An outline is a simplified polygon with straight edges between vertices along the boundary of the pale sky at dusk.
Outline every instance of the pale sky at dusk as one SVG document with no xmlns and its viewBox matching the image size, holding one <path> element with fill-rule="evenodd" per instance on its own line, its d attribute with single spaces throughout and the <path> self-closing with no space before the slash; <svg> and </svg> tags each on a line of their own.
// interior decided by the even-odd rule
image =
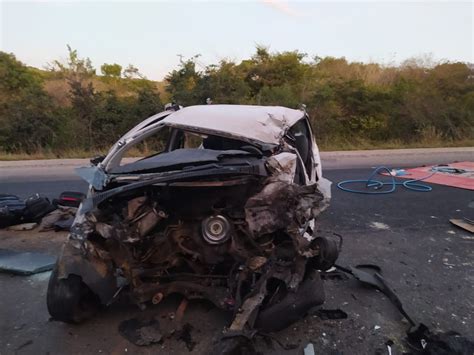
<svg viewBox="0 0 474 355">
<path fill-rule="evenodd" d="M 79 51 L 79 55 L 90 57 L 96 69 L 104 62 L 125 65 L 132 63 L 150 79 L 160 79 L 179 64 L 178 53 L 188 57 L 201 53 L 199 61 L 203 65 L 215 63 L 224 58 L 238 61 L 252 55 L 257 44 L 268 46 L 271 51 L 298 50 L 312 56 L 344 56 L 349 60 L 368 62 L 398 63 L 410 57 L 431 54 L 435 60 L 465 61 L 474 62 L 473 45 L 473 2 L 433 1 L 416 2 L 408 1 L 391 2 L 385 1 L 360 2 L 320 1 L 303 2 L 263 1 L 181 1 L 115 2 L 109 1 L 36 2 L 1 1 L 1 50 L 14 53 L 23 63 L 42 68 L 48 62 L 66 56 L 66 44 Z"/>
</svg>

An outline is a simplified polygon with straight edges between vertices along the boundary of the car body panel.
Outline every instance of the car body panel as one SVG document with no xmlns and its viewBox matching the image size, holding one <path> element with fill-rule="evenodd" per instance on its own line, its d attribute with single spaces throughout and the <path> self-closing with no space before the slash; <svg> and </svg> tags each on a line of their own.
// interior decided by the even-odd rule
<svg viewBox="0 0 474 355">
<path fill-rule="evenodd" d="M 224 105 L 203 105 L 186 107 L 173 113 L 164 119 L 162 123 L 173 127 L 187 129 L 198 129 L 219 135 L 229 135 L 240 139 L 244 138 L 251 141 L 277 145 L 285 134 L 289 127 L 305 116 L 304 111 L 291 109 L 279 106 Z"/>
</svg>

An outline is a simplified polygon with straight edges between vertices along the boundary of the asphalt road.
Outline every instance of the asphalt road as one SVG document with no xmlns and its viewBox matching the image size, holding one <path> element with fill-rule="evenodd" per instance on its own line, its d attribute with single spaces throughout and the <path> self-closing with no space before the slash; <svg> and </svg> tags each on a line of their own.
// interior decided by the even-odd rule
<svg viewBox="0 0 474 355">
<path fill-rule="evenodd" d="M 320 231 L 341 234 L 345 240 L 339 260 L 340 265 L 377 264 L 382 268 L 383 274 L 401 298 L 408 312 L 434 330 L 443 331 L 453 330 L 470 337 L 474 328 L 474 260 L 473 235 L 450 225 L 449 218 L 474 217 L 474 191 L 434 185 L 432 192 L 424 193 L 399 189 L 393 194 L 376 196 L 352 194 L 341 191 L 333 186 L 332 204 L 321 218 Z M 0 288 L 2 292 L 0 303 L 0 354 L 72 354 L 189 353 L 182 340 L 169 339 L 158 345 L 142 349 L 130 344 L 118 334 L 117 327 L 121 321 L 147 313 L 160 315 L 160 322 L 166 323 L 168 313 L 175 310 L 178 301 L 173 298 L 142 313 L 127 303 L 115 305 L 87 323 L 75 326 L 49 321 L 45 301 L 48 273 L 27 277 L 11 276 L 0 273 Z M 386 341 L 394 340 L 393 353 L 400 354 L 407 349 L 402 341 L 407 324 L 383 295 L 372 290 L 363 288 L 349 280 L 327 280 L 325 284 L 327 309 L 341 309 L 348 313 L 348 319 L 323 321 L 313 316 L 308 316 L 287 329 L 276 334 L 277 338 L 285 344 L 297 344 L 296 350 L 284 351 L 275 344 L 273 349 L 260 340 L 256 345 L 265 353 L 289 353 L 300 354 L 307 343 L 312 341 L 318 354 L 387 354 Z M 64 190 L 86 190 L 86 185 L 70 173 L 55 174 L 51 169 L 48 174 L 41 176 L 35 175 L 0 178 L 0 193 L 13 193 L 25 197 L 31 193 L 38 192 L 54 197 Z M 229 317 L 203 303 L 190 303 L 184 319 L 193 327 L 192 336 L 196 344 L 193 353 L 205 353 Z M 406 161 L 397 161 L 387 156 L 385 161 L 375 164 L 368 162 L 362 167 L 345 169 L 340 160 L 336 167 L 325 169 L 325 176 L 334 182 L 346 179 L 357 179 L 367 177 L 373 165 L 414 166 Z M 45 235 L 33 242 L 30 237 L 20 237 L 0 231 L 0 244 L 23 250 L 34 249 L 58 253 L 60 237 L 53 235 L 54 243 Z M 450 160 L 473 160 L 462 157 Z M 433 163 L 447 163 L 439 160 Z"/>
</svg>

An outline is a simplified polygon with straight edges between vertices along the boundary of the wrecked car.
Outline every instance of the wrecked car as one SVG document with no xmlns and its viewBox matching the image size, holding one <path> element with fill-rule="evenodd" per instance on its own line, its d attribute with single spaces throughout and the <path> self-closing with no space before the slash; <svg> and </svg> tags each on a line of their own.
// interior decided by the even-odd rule
<svg viewBox="0 0 474 355">
<path fill-rule="evenodd" d="M 53 319 L 68 322 L 79 322 L 93 315 L 101 305 L 108 305 L 122 292 L 127 292 L 131 300 L 144 309 L 147 303 L 157 304 L 170 294 L 179 294 L 188 299 L 206 299 L 219 308 L 234 313 L 229 331 L 244 331 L 250 329 L 276 331 L 299 319 L 307 310 L 324 302 L 324 291 L 319 272 L 331 268 L 338 256 L 337 243 L 318 234 L 317 217 L 328 205 L 330 198 L 330 182 L 323 178 L 319 153 L 306 111 L 279 107 L 228 105 L 209 105 L 182 107 L 174 105 L 140 123 L 119 139 L 106 156 L 92 161 L 92 166 L 78 169 L 78 174 L 90 183 L 88 195 L 79 208 L 67 240 L 51 276 L 47 294 L 47 307 Z M 164 143 L 159 152 L 134 161 L 125 156 L 149 139 Z"/>
</svg>

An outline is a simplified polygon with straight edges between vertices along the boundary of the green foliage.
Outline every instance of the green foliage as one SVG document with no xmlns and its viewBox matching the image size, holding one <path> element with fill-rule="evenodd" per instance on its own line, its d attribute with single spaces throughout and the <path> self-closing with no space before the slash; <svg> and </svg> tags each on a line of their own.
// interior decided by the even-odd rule
<svg viewBox="0 0 474 355">
<path fill-rule="evenodd" d="M 7 152 L 20 151 L 31 153 L 42 147 L 54 146 L 57 130 L 57 120 L 51 100 L 42 88 L 42 81 L 40 77 L 20 62 L 11 54 L 0 52 L 0 73 L 1 77 L 0 84 L 0 149 Z"/>
<path fill-rule="evenodd" d="M 104 76 L 109 77 L 116 78 L 120 78 L 122 74 L 122 66 L 118 64 L 114 63 L 115 64 L 110 64 L 104 63 L 101 67 L 101 72 Z"/>
<path fill-rule="evenodd" d="M 139 72 L 138 68 L 135 67 L 131 64 L 129 64 L 125 70 L 124 68 L 123 74 L 125 78 L 130 79 L 144 79 L 144 76 Z"/>
<path fill-rule="evenodd" d="M 51 102 L 44 93 L 36 92 L 28 92 L 23 95 L 11 100 L 3 107 L 1 120 L 2 124 L 0 131 L 0 146 L 3 151 L 12 152 L 20 151 L 32 153 L 43 147 L 51 147 L 55 145 L 58 128 L 58 120 Z"/>
<path fill-rule="evenodd" d="M 77 50 L 73 50 L 69 45 L 67 45 L 68 55 L 66 62 L 62 62 L 58 60 L 54 60 L 53 62 L 49 64 L 49 68 L 51 72 L 56 73 L 60 77 L 64 77 L 70 81 L 81 81 L 89 78 L 95 75 L 96 71 L 92 64 L 91 60 L 88 58 L 80 58 Z"/>
<path fill-rule="evenodd" d="M 167 83 L 166 91 L 170 94 L 174 102 L 178 103 L 185 106 L 204 103 L 201 90 L 201 86 L 197 86 L 202 78 L 202 74 L 196 70 L 196 60 L 199 56 L 199 54 L 187 60 L 180 59 L 180 64 L 178 69 L 174 70 L 166 76 L 165 80 Z"/>
<path fill-rule="evenodd" d="M 233 104 L 243 103 L 250 98 L 250 89 L 245 81 L 245 77 L 240 67 L 238 67 L 235 63 L 228 61 L 221 61 L 219 65 L 208 66 L 203 76 L 198 79 L 198 86 L 196 89 L 196 96 L 198 99 L 196 103 L 204 103 L 207 98 L 212 98 L 212 101 L 216 104 L 220 103 Z"/>
<path fill-rule="evenodd" d="M 41 89 L 42 82 L 40 76 L 22 64 L 21 62 L 17 61 L 14 55 L 0 51 L 0 91 L 2 99 L 13 97 L 25 92 L 39 90 Z"/>
<path fill-rule="evenodd" d="M 216 104 L 246 104 L 279 105 L 296 108 L 302 103 L 306 104 L 319 145 L 333 148 L 381 146 L 389 142 L 416 145 L 451 145 L 457 141 L 469 142 L 474 140 L 474 72 L 472 64 L 446 62 L 437 64 L 425 58 L 407 60 L 399 67 L 349 62 L 345 58 L 321 57 L 308 58 L 306 54 L 295 51 L 273 53 L 263 46 L 257 46 L 254 56 L 239 63 L 224 59 L 217 64 L 204 66 L 198 64 L 198 56 L 180 60 L 178 67 L 166 76 L 164 90 L 172 101 L 185 106 L 205 103 L 208 97 Z M 79 56 L 78 52 L 68 47 L 68 57 L 65 62 L 53 61 L 49 72 L 27 67 L 15 59 L 14 55 L 0 52 L 0 151 L 15 153 L 21 152 L 77 150 L 105 150 L 124 132 L 147 117 L 162 110 L 163 104 L 155 82 L 146 79 L 132 64 L 123 69 L 119 64 L 103 64 L 100 69 L 103 76 L 98 78 L 90 60 Z M 49 80 L 63 83 L 69 96 L 61 101 L 57 100 L 52 89 L 44 90 Z M 159 139 L 152 147 L 145 145 L 139 149 L 154 149 L 162 145 Z"/>
<path fill-rule="evenodd" d="M 65 63 L 55 61 L 50 68 L 53 78 L 60 78 L 66 82 L 69 92 L 69 106 L 56 106 L 52 99 L 43 89 L 43 74 L 37 70 L 32 70 L 15 59 L 14 55 L 0 52 L 0 73 L 2 77 L 0 84 L 0 151 L 11 153 L 25 152 L 31 154 L 45 149 L 59 151 L 67 149 L 92 151 L 106 149 L 112 144 L 127 130 L 145 118 L 162 110 L 163 106 L 155 85 L 140 74 L 136 68 L 129 65 L 127 75 L 135 77 L 125 79 L 130 95 L 120 96 L 113 90 L 97 91 L 93 84 L 94 70 L 89 59 L 79 57 L 78 52 L 68 47 L 68 58 Z M 101 67 L 103 73 L 114 80 L 120 80 L 121 66 L 116 64 L 106 64 Z"/>
<path fill-rule="evenodd" d="M 97 92 L 94 88 L 91 83 L 84 85 L 79 82 L 71 82 L 71 108 L 70 115 L 78 122 L 83 129 L 82 139 L 77 141 L 84 149 L 105 149 L 115 142 L 122 134 L 145 118 L 159 112 L 163 109 L 159 94 L 150 85 L 141 85 L 135 95 L 131 97 L 120 97 L 113 91 Z"/>
</svg>

